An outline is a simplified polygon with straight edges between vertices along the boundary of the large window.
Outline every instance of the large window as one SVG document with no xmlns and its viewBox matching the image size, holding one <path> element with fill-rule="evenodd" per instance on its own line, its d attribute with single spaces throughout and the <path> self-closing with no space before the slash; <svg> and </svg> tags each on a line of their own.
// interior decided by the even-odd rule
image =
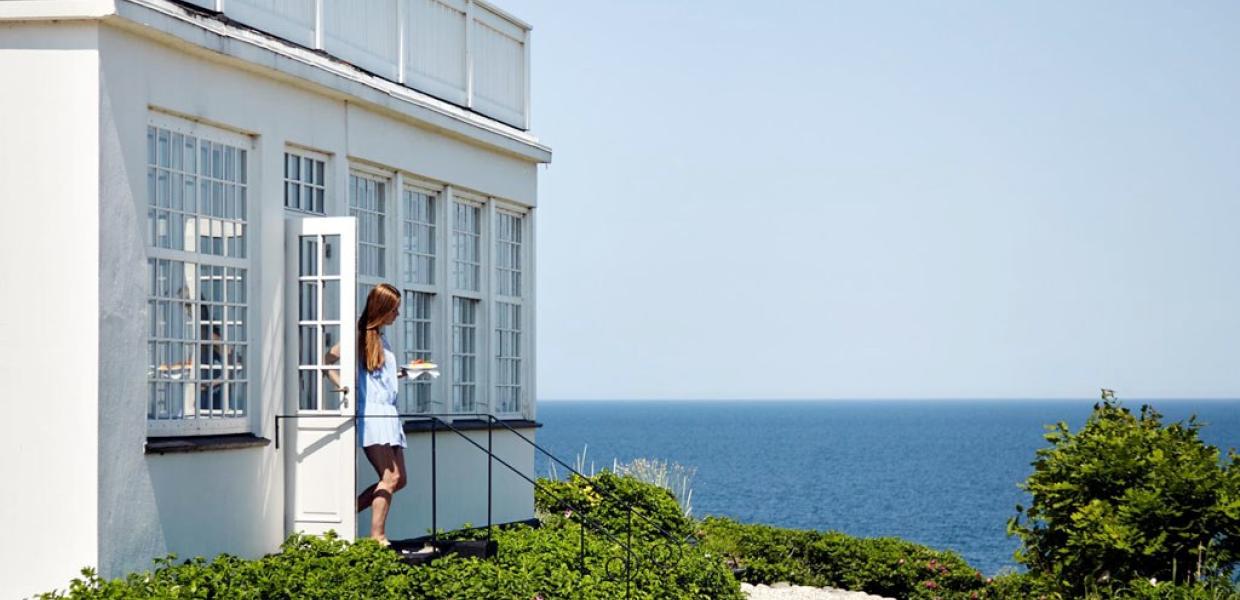
<svg viewBox="0 0 1240 600">
<path fill-rule="evenodd" d="M 308 213 L 320 215 L 325 214 L 326 185 L 325 180 L 325 161 L 318 158 L 301 153 L 286 152 L 284 164 L 284 204 L 286 208 Z"/>
<path fill-rule="evenodd" d="M 520 413 L 522 401 L 522 295 L 523 277 L 522 260 L 524 219 L 522 215 L 502 210 L 496 210 L 495 239 L 496 305 L 495 340 L 494 350 L 496 359 L 494 380 L 495 394 L 494 413 L 499 414 Z"/>
<path fill-rule="evenodd" d="M 350 175 L 349 196 L 350 215 L 357 218 L 358 236 L 358 299 L 357 308 L 359 316 L 364 309 L 367 295 L 379 283 L 384 281 L 387 274 L 387 195 L 387 184 L 384 178 L 354 172 Z"/>
<path fill-rule="evenodd" d="M 460 413 L 472 413 L 476 411 L 477 389 L 478 378 L 477 371 L 477 352 L 478 300 L 456 297 L 453 301 L 453 346 L 452 350 L 453 404 L 453 411 Z"/>
<path fill-rule="evenodd" d="M 501 210 L 496 213 L 496 251 L 497 295 L 513 297 L 520 297 L 522 293 L 522 216 Z"/>
<path fill-rule="evenodd" d="M 403 360 L 407 363 L 417 359 L 432 360 L 434 348 L 433 313 L 435 294 L 406 290 L 403 295 L 403 306 L 402 310 L 404 345 L 405 349 Z M 416 381 L 405 380 L 402 392 L 402 412 L 432 413 L 433 380 L 423 377 Z"/>
<path fill-rule="evenodd" d="M 455 212 L 453 221 L 454 283 L 458 290 L 479 291 L 481 266 L 481 208 L 471 203 L 457 201 L 455 205 Z"/>
<path fill-rule="evenodd" d="M 520 413 L 522 396 L 521 391 L 521 305 L 505 302 L 497 302 L 496 342 L 496 387 L 495 414 Z"/>
<path fill-rule="evenodd" d="M 436 216 L 437 194 L 423 189 L 407 188 L 403 190 L 400 215 L 401 228 L 400 245 L 400 279 L 403 290 L 403 323 L 402 340 L 405 363 L 417 359 L 438 360 L 434 353 L 437 349 L 434 325 L 436 305 Z M 433 395 L 437 387 L 432 379 L 422 378 L 415 382 L 405 382 L 402 392 L 402 412 L 428 413 L 433 412 Z"/>
<path fill-rule="evenodd" d="M 249 351 L 248 320 L 247 195 L 247 138 L 197 127 L 169 125 L 147 128 L 147 190 L 148 212 L 147 236 L 148 298 L 148 422 L 153 433 L 201 429 L 246 431 L 250 379 L 247 361 Z"/>
<path fill-rule="evenodd" d="M 402 279 L 405 284 L 415 284 L 434 285 L 436 231 L 435 220 L 435 196 L 430 193 L 412 189 L 405 189 L 404 196 L 401 249 Z"/>
</svg>

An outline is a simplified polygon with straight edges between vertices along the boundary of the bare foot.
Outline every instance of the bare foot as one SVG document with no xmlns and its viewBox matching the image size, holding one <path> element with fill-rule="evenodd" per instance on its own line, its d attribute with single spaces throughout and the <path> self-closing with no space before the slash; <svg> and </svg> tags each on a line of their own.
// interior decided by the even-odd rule
<svg viewBox="0 0 1240 600">
<path fill-rule="evenodd" d="M 372 536 L 371 540 L 372 539 L 380 545 L 384 547 L 390 547 L 391 543 L 385 536 L 377 537 Z"/>
</svg>

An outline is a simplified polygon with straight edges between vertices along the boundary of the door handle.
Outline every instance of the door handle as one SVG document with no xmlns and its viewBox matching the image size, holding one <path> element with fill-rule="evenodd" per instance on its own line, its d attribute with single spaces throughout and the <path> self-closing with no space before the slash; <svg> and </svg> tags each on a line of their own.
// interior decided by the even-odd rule
<svg viewBox="0 0 1240 600">
<path fill-rule="evenodd" d="M 348 396 L 350 389 L 348 386 L 341 386 L 334 390 L 342 395 L 340 405 L 340 410 L 341 414 L 348 414 L 349 404 L 349 396 Z"/>
</svg>

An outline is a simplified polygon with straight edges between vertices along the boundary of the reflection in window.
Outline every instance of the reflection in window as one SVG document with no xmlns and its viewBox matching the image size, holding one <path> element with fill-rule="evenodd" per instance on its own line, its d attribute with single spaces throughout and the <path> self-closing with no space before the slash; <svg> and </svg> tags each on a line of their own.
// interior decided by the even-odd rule
<svg viewBox="0 0 1240 600">
<path fill-rule="evenodd" d="M 247 249 L 247 150 L 164 128 L 147 127 L 148 258 L 148 419 L 159 421 L 245 417 L 247 411 L 250 378 L 247 367 L 248 348 Z"/>
<path fill-rule="evenodd" d="M 417 359 L 432 360 L 433 342 L 432 316 L 434 294 L 407 290 L 403 294 L 402 320 L 405 349 L 403 360 L 406 364 Z M 401 395 L 402 404 L 402 412 L 431 413 L 433 380 L 423 377 L 416 381 L 405 381 Z"/>
</svg>

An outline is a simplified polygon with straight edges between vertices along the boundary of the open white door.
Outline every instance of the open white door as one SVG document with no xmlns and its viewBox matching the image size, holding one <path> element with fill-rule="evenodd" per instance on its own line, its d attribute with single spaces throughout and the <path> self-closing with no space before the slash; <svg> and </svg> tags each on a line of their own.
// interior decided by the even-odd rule
<svg viewBox="0 0 1240 600">
<path fill-rule="evenodd" d="M 286 381 L 285 418 L 281 424 L 281 448 L 285 455 L 285 534 L 299 531 L 319 535 L 333 529 L 341 538 L 352 540 L 356 537 L 355 496 L 356 442 L 354 412 L 356 313 L 356 220 L 352 217 L 310 217 L 286 220 L 286 300 L 285 315 Z M 324 357 L 335 345 L 339 345 L 340 361 L 329 365 Z M 341 389 L 327 376 L 338 373 Z"/>
</svg>

